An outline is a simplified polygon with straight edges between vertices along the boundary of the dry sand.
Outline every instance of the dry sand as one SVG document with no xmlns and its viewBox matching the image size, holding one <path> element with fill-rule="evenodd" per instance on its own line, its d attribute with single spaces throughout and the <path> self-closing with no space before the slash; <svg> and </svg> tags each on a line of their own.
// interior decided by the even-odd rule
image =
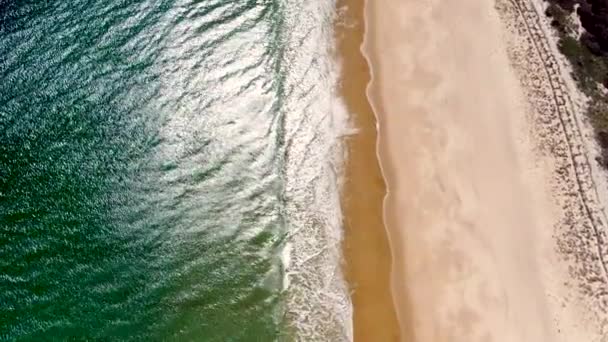
<svg viewBox="0 0 608 342">
<path fill-rule="evenodd" d="M 521 9 L 522 0 L 498 0 L 498 12 L 491 0 L 378 0 L 366 2 L 367 27 L 365 47 L 374 75 L 368 93 L 379 120 L 379 156 L 389 192 L 385 205 L 385 217 L 394 258 L 392 287 L 402 332 L 413 332 L 416 341 L 426 342 L 525 341 L 606 342 L 601 333 L 606 281 L 602 242 L 605 237 L 605 221 L 599 204 L 574 108 L 567 97 L 568 89 L 560 89 L 558 63 L 550 59 L 551 49 L 543 48 L 547 35 L 535 35 L 533 9 Z"/>
</svg>

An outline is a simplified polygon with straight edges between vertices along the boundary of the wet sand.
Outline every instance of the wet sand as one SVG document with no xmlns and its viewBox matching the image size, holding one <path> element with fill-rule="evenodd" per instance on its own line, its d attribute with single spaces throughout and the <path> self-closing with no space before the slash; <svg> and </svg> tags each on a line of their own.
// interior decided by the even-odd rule
<svg viewBox="0 0 608 342">
<path fill-rule="evenodd" d="M 452 1 L 442 0 L 389 0 L 367 2 L 368 29 L 365 49 L 372 66 L 373 78 L 369 94 L 380 125 L 380 158 L 389 191 L 384 211 L 394 257 L 392 287 L 399 317 L 412 323 L 402 325 L 402 329 L 412 329 L 417 342 L 556 341 L 557 330 L 547 304 L 547 289 L 542 267 L 550 258 L 552 218 L 555 208 L 549 196 L 545 169 L 536 162 L 533 152 L 536 145 L 526 135 L 530 130 L 527 105 L 519 82 L 508 58 L 500 23 L 493 1 L 479 0 Z"/>
<path fill-rule="evenodd" d="M 386 191 L 385 184 L 379 168 L 376 152 L 376 119 L 365 96 L 365 90 L 370 78 L 368 66 L 360 51 L 364 29 L 363 12 L 364 0 L 338 0 L 338 9 L 344 11 L 338 18 L 336 29 L 338 48 L 338 57 L 342 68 L 340 90 L 351 117 L 352 123 L 357 132 L 347 138 L 348 154 L 343 192 L 343 200 L 345 231 L 343 249 L 346 262 L 345 273 L 351 288 L 353 307 L 354 342 L 375 341 L 406 341 L 405 337 L 401 340 L 390 289 L 391 255 L 382 218 L 382 204 Z"/>
</svg>

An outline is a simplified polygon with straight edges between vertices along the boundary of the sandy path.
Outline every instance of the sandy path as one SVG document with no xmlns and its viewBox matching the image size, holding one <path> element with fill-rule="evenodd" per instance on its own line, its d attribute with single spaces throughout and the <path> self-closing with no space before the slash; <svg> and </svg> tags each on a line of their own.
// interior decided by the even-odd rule
<svg viewBox="0 0 608 342">
<path fill-rule="evenodd" d="M 545 195 L 547 187 L 542 168 L 532 168 L 534 144 L 527 139 L 527 109 L 519 83 L 509 63 L 498 18 L 492 1 L 478 0 L 449 1 L 445 0 L 368 1 L 368 18 L 370 26 L 366 43 L 374 74 L 370 95 L 380 121 L 380 157 L 390 193 L 386 203 L 386 219 L 395 256 L 393 289 L 400 317 L 409 316 L 418 341 L 430 342 L 439 341 L 556 341 L 554 325 L 548 309 L 546 285 L 539 268 L 550 259 L 552 203 Z M 399 309 L 413 307 L 411 314 Z"/>
</svg>

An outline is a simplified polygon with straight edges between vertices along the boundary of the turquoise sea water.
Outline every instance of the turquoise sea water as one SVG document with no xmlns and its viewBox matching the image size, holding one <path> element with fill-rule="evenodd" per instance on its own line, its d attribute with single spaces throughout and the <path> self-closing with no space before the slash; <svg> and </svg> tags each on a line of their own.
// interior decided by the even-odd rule
<svg viewBox="0 0 608 342">
<path fill-rule="evenodd" d="M 345 124 L 333 92 L 336 68 L 331 60 L 333 3 L 319 0 L 284 1 L 274 0 L 241 1 L 117 0 L 31 1 L 0 0 L 0 340 L 15 341 L 65 340 L 208 341 L 336 340 L 349 338 L 349 306 L 339 269 L 340 212 L 338 200 L 340 139 Z"/>
</svg>

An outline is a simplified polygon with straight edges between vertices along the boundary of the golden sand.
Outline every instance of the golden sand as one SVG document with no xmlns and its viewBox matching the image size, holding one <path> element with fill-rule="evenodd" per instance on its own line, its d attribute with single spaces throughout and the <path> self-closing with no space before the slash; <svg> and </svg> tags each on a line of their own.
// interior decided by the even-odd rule
<svg viewBox="0 0 608 342">
<path fill-rule="evenodd" d="M 368 65 L 360 50 L 364 32 L 364 23 L 363 16 L 364 0 L 338 0 L 338 9 L 346 10 L 339 17 L 336 27 L 338 50 L 342 70 L 340 90 L 358 133 L 347 138 L 348 153 L 343 194 L 345 237 L 343 244 L 346 263 L 345 270 L 346 276 L 351 288 L 354 311 L 354 341 L 399 341 L 400 334 L 390 290 L 391 255 L 382 218 L 383 202 L 386 191 L 384 180 L 379 168 L 376 152 L 376 119 L 367 100 L 365 91 L 370 78 Z"/>
</svg>

